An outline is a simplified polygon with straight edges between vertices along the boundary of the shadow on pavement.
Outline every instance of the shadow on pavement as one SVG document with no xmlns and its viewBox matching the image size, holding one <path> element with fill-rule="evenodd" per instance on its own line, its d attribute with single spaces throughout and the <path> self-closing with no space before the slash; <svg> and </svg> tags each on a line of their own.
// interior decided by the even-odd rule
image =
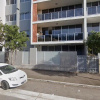
<svg viewBox="0 0 100 100">
<path fill-rule="evenodd" d="M 45 70 L 41 70 L 37 69 L 39 70 L 35 69 L 32 69 L 32 71 L 34 71 L 38 73 L 43 75 L 54 76 L 64 76 L 65 77 L 76 76 L 77 74 L 73 72 L 68 72 L 56 71 L 51 71 Z"/>
</svg>

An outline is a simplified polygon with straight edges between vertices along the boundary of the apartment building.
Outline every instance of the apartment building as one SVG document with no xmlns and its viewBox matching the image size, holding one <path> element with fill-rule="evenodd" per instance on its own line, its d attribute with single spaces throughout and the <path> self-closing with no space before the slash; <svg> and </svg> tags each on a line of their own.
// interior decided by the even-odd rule
<svg viewBox="0 0 100 100">
<path fill-rule="evenodd" d="M 100 0 L 32 0 L 31 13 L 31 44 L 36 46 L 35 47 L 40 51 L 77 51 L 78 55 L 83 55 L 87 53 L 87 48 L 85 44 L 84 45 L 84 40 L 87 40 L 87 38 L 91 32 L 92 31 L 100 31 Z"/>
<path fill-rule="evenodd" d="M 34 46 L 36 47 L 38 51 L 78 51 L 76 52 L 80 55 L 83 55 L 87 53 L 87 48 L 84 43 L 84 39 L 85 41 L 90 33 L 91 35 L 91 31 L 100 31 L 100 0 L 0 0 L 0 19 L 4 24 L 6 23 L 9 25 L 15 25 L 19 26 L 20 29 L 18 30 L 22 31 L 26 31 L 28 37 L 30 37 L 31 42 L 32 43 L 28 42 L 28 49 L 25 50 L 29 50 L 29 48 Z M 4 51 L 3 47 L 2 50 Z M 1 47 L 0 49 L 1 51 Z"/>
<path fill-rule="evenodd" d="M 3 24 L 7 23 L 5 24 L 12 25 L 17 25 L 19 28 L 20 33 L 21 31 L 25 31 L 26 32 L 28 37 L 30 37 L 31 27 L 30 28 L 31 24 L 31 0 L 0 0 L 0 16 L 3 23 Z M 24 50 L 29 50 L 29 49 L 31 45 L 30 46 L 30 42 L 31 41 L 27 42 L 28 47 Z"/>
</svg>

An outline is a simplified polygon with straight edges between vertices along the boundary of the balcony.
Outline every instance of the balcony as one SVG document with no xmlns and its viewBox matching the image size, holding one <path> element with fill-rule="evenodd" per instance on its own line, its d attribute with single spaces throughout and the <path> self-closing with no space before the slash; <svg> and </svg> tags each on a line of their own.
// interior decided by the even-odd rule
<svg viewBox="0 0 100 100">
<path fill-rule="evenodd" d="M 57 19 L 64 18 L 72 17 L 83 16 L 83 8 L 76 8 L 78 9 L 67 10 L 55 12 L 50 13 L 40 14 L 36 17 L 38 17 L 38 21 L 49 20 Z"/>
<path fill-rule="evenodd" d="M 70 34 L 57 34 L 43 35 L 38 35 L 37 38 L 37 42 L 54 42 L 67 41 L 72 41 L 83 40 L 83 33 L 72 33 Z"/>
<path fill-rule="evenodd" d="M 96 14 L 100 14 L 100 6 L 92 6 L 94 7 L 89 7 L 87 8 L 88 14 L 89 15 Z"/>
</svg>

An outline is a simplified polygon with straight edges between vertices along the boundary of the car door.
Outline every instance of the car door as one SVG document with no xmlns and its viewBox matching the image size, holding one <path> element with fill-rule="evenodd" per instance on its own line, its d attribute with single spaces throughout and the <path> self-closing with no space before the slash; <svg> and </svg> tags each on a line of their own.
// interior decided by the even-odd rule
<svg viewBox="0 0 100 100">
<path fill-rule="evenodd" d="M 0 82 L 1 84 L 3 74 L 2 73 L 0 70 Z"/>
</svg>

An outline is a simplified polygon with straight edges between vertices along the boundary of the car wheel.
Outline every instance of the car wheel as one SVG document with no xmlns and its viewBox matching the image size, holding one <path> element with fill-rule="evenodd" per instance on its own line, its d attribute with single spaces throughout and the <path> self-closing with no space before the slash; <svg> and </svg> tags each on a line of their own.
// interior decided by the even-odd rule
<svg viewBox="0 0 100 100">
<path fill-rule="evenodd" d="M 1 84 L 2 89 L 6 90 L 9 89 L 9 85 L 7 81 L 2 81 Z"/>
</svg>

